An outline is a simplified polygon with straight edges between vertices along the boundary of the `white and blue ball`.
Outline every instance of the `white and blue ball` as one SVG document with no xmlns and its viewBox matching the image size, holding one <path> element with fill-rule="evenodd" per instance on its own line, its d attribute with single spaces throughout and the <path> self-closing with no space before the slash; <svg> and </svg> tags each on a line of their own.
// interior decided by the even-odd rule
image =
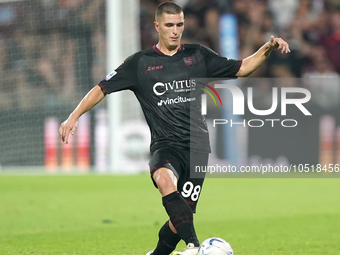
<svg viewBox="0 0 340 255">
<path fill-rule="evenodd" d="M 234 255 L 233 249 L 232 248 L 228 242 L 220 238 L 216 237 L 212 237 L 212 238 L 207 239 L 203 242 L 202 243 L 199 248 L 198 251 L 197 255 Z"/>
</svg>

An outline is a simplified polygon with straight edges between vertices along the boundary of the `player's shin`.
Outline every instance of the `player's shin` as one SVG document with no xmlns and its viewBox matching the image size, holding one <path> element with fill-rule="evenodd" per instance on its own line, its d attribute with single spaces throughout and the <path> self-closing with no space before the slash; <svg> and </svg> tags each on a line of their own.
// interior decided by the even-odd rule
<svg viewBox="0 0 340 255">
<path fill-rule="evenodd" d="M 170 229 L 169 225 L 169 221 L 167 221 L 162 227 L 159 232 L 159 240 L 156 248 L 153 252 L 152 255 L 161 255 L 170 254 L 176 247 L 181 238 Z"/>
<path fill-rule="evenodd" d="M 169 216 L 171 221 L 177 232 L 179 237 L 184 240 L 186 244 L 191 243 L 198 247 L 199 246 L 199 242 L 196 235 L 193 223 L 193 215 L 192 211 L 190 207 L 181 195 L 177 191 L 167 195 L 162 198 L 163 202 L 163 206 L 164 206 Z"/>
</svg>

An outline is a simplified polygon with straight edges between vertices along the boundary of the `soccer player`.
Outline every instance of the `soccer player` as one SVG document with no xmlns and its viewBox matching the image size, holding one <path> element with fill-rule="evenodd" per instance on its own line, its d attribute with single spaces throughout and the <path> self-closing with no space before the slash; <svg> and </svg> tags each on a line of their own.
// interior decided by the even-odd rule
<svg viewBox="0 0 340 255">
<path fill-rule="evenodd" d="M 204 118 L 201 114 L 191 116 L 190 107 L 192 103 L 197 104 L 201 101 L 191 95 L 198 85 L 194 78 L 204 77 L 233 78 L 247 76 L 257 69 L 265 60 L 273 49 L 279 49 L 283 53 L 290 52 L 288 44 L 280 38 L 271 37 L 270 41 L 265 44 L 253 55 L 243 60 L 233 60 L 220 56 L 211 50 L 201 45 L 182 44 L 181 40 L 185 21 L 182 9 L 173 2 L 163 2 L 157 7 L 154 25 L 159 35 L 159 41 L 153 48 L 140 51 L 127 58 L 121 66 L 107 76 L 85 96 L 76 108 L 61 125 L 59 131 L 62 141 L 67 144 L 70 133 L 75 134 L 79 117 L 98 103 L 108 94 L 125 89 L 129 89 L 133 91 L 139 101 L 151 133 L 150 158 L 149 164 L 152 181 L 161 194 L 163 205 L 170 219 L 161 228 L 159 232 L 159 240 L 155 249 L 147 254 L 158 255 L 171 254 L 180 240 L 184 240 L 187 246 L 182 255 L 197 254 L 199 242 L 194 229 L 193 216 L 203 183 L 204 178 L 190 178 L 190 161 L 201 166 L 207 165 L 208 155 L 210 151 L 208 133 Z M 195 136 L 194 143 L 190 144 L 191 136 Z M 193 126 L 194 133 L 189 132 Z"/>
</svg>

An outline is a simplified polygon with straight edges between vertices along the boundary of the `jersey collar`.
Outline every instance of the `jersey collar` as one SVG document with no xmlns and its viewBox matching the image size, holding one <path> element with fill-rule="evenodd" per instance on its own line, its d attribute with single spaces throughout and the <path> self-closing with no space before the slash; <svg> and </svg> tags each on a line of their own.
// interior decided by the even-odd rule
<svg viewBox="0 0 340 255">
<path fill-rule="evenodd" d="M 152 49 L 158 54 L 162 55 L 166 55 L 164 53 L 159 50 L 156 46 L 156 45 L 157 44 L 153 45 Z M 182 51 L 184 47 L 182 43 L 180 43 L 180 46 L 177 52 L 173 55 L 171 56 L 173 56 L 178 52 Z"/>
</svg>

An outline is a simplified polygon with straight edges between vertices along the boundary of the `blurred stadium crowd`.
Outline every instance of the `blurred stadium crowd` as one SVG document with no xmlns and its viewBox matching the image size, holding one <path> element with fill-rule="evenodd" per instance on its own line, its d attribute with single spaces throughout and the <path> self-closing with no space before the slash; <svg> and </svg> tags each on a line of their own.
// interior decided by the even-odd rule
<svg viewBox="0 0 340 255">
<path fill-rule="evenodd" d="M 105 75 L 105 66 L 106 62 L 105 51 L 105 0 L 30 0 L 26 1 L 1 1 L 0 6 L 0 74 L 2 78 L 0 82 L 0 108 L 16 107 L 22 109 L 29 109 L 40 107 L 52 108 L 56 106 L 66 104 L 71 101 L 76 101 L 93 86 L 94 81 L 101 80 Z"/>
<path fill-rule="evenodd" d="M 91 87 L 106 75 L 105 0 L 27 0 L 25 1 L 0 1 L 0 76 L 0 109 L 10 108 L 30 109 L 43 106 L 48 108 L 60 104 L 68 104 L 71 100 L 80 99 Z M 340 1 L 333 0 L 174 0 L 184 9 L 186 22 L 183 42 L 201 43 L 219 52 L 219 17 L 224 13 L 233 13 L 237 15 L 239 32 L 240 58 L 248 57 L 267 41 L 272 34 L 281 37 L 290 43 L 291 54 L 281 54 L 276 50 L 262 67 L 250 77 L 280 77 L 288 78 L 311 77 L 338 78 L 340 73 Z M 162 0 L 140 0 L 141 49 L 147 49 L 157 42 L 157 35 L 153 25 L 155 8 Z M 329 94 L 338 97 L 340 93 L 339 83 L 328 87 Z M 29 100 L 32 96 L 36 100 Z"/>
</svg>

